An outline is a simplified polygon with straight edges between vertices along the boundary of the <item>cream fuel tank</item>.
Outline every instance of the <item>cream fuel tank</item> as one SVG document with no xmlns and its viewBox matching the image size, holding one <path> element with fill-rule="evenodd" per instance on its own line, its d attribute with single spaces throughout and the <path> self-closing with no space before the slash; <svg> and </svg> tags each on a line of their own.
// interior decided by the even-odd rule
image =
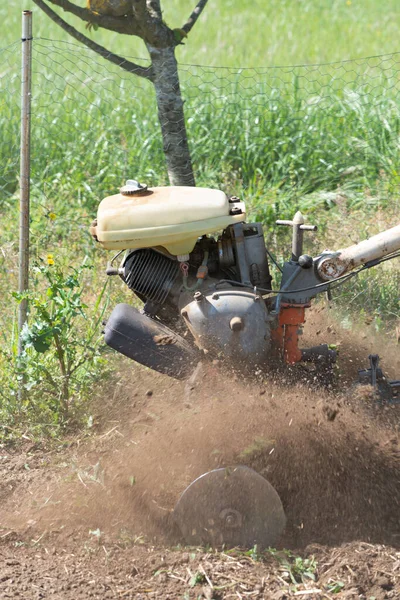
<svg viewBox="0 0 400 600">
<path fill-rule="evenodd" d="M 270 271 L 271 250 L 266 246 L 262 224 L 247 222 L 245 204 L 236 197 L 228 197 L 223 191 L 206 188 L 180 187 L 149 187 L 130 179 L 119 193 L 105 198 L 99 205 L 97 217 L 91 227 L 92 236 L 104 249 L 118 251 L 107 267 L 107 274 L 119 276 L 144 306 L 139 310 L 127 303 L 117 305 L 109 316 L 105 328 L 105 342 L 116 351 L 148 367 L 175 378 L 190 378 L 200 361 L 217 358 L 239 368 L 245 366 L 249 375 L 254 371 L 269 367 L 276 361 L 290 365 L 301 363 L 317 363 L 320 369 L 332 370 L 337 354 L 325 344 L 310 348 L 300 348 L 299 338 L 306 311 L 314 297 L 345 281 L 356 273 L 400 256 L 400 224 L 349 248 L 323 252 L 315 257 L 303 253 L 303 235 L 317 230 L 316 226 L 307 224 L 299 211 L 291 221 L 277 221 L 277 225 L 292 228 L 292 249 L 287 261 L 277 267 L 281 273 L 279 289 L 273 289 Z M 276 492 L 264 478 L 250 469 L 238 466 L 207 472 L 184 491 L 175 508 L 174 517 L 184 542 L 192 544 L 233 545 L 266 547 L 275 544 L 285 525 L 284 509 Z M 378 357 L 370 355 L 370 368 L 360 372 L 360 382 L 373 384 L 380 402 L 396 402 L 399 396 L 400 382 L 387 380 L 378 365 Z"/>
</svg>

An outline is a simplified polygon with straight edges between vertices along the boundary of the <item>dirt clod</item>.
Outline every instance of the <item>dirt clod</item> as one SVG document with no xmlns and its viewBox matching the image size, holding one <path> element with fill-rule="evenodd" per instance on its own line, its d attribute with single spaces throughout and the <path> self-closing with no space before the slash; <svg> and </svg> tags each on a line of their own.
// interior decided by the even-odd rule
<svg viewBox="0 0 400 600">
<path fill-rule="evenodd" d="M 339 409 L 337 408 L 333 408 L 329 406 L 325 406 L 323 410 L 325 414 L 328 421 L 334 421 L 339 412 Z"/>
</svg>

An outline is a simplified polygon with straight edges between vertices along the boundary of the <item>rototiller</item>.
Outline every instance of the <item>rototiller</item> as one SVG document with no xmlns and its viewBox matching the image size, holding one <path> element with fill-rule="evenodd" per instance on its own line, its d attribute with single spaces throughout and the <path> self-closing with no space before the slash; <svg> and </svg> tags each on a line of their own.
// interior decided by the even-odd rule
<svg viewBox="0 0 400 600">
<path fill-rule="evenodd" d="M 92 235 L 105 249 L 118 251 L 107 268 L 107 275 L 118 275 L 144 304 L 141 311 L 128 304 L 118 304 L 108 318 L 105 328 L 105 341 L 112 348 L 145 366 L 176 378 L 188 378 L 204 357 L 229 361 L 236 367 L 263 369 L 275 359 L 291 365 L 307 361 L 327 366 L 335 361 L 336 353 L 326 345 L 303 349 L 299 347 L 299 334 L 312 298 L 363 270 L 400 255 L 400 224 L 358 244 L 335 251 L 325 251 L 315 257 L 303 253 L 303 237 L 305 231 L 316 231 L 317 227 L 305 224 L 302 214 L 298 211 L 292 221 L 277 221 L 278 225 L 292 227 L 292 256 L 283 264 L 279 289 L 272 289 L 269 261 L 274 259 L 265 244 L 262 224 L 245 222 L 246 210 L 243 202 L 216 189 L 185 187 L 149 187 L 130 179 L 118 194 L 107 197 L 100 203 L 97 218 L 91 228 Z M 266 546 L 275 542 L 285 526 L 284 512 L 278 494 L 265 479 L 250 469 L 240 466 L 208 472 L 194 481 L 182 495 L 174 511 L 174 516 L 186 543 L 219 545 Z M 369 383 L 389 401 L 394 400 L 400 387 L 400 382 L 386 380 L 373 357 L 370 368 L 361 373 L 361 381 Z M 123 259 L 116 267 L 115 262 L 121 254 Z"/>
</svg>

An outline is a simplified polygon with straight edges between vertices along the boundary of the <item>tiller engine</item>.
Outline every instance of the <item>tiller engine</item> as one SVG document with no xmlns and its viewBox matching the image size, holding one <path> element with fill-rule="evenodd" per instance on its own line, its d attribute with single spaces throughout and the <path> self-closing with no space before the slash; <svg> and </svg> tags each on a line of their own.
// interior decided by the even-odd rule
<svg viewBox="0 0 400 600">
<path fill-rule="evenodd" d="M 111 348 L 144 365 L 175 378 L 188 378 L 203 358 L 226 360 L 234 366 L 261 370 L 276 359 L 291 365 L 303 362 L 333 364 L 337 353 L 326 345 L 303 349 L 299 347 L 299 334 L 312 298 L 329 290 L 332 284 L 344 281 L 359 271 L 400 255 L 400 225 L 353 246 L 335 251 L 326 251 L 315 257 L 303 253 L 303 237 L 305 231 L 316 231 L 316 226 L 306 224 L 299 211 L 291 221 L 277 221 L 278 225 L 292 227 L 292 256 L 283 264 L 279 289 L 272 289 L 269 262 L 271 255 L 265 245 L 261 223 L 245 223 L 245 205 L 236 197 L 228 198 L 222 191 L 205 188 L 179 187 L 155 187 L 151 189 L 130 179 L 118 194 L 106 198 L 100 203 L 96 221 L 92 224 L 91 233 L 104 249 L 119 251 L 107 267 L 107 275 L 118 275 L 143 303 L 141 311 L 128 304 L 118 304 L 108 318 L 105 328 L 105 341 Z M 285 526 L 284 511 L 277 493 L 265 479 L 250 469 L 240 466 L 208 472 L 190 485 L 179 500 L 173 514 L 187 544 L 266 546 L 273 544 Z M 386 400 L 397 396 L 399 381 L 386 384 Z M 371 381 L 376 387 L 376 369 L 372 368 Z M 363 373 L 363 381 L 369 380 L 370 370 Z M 122 254 L 122 260 L 118 266 L 114 262 Z"/>
</svg>

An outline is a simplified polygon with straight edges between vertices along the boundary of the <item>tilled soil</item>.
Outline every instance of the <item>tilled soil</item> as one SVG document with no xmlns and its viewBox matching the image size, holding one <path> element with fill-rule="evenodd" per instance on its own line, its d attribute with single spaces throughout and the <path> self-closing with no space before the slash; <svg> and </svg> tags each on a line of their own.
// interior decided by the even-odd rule
<svg viewBox="0 0 400 600">
<path fill-rule="evenodd" d="M 399 599 L 399 569 L 400 553 L 386 547 L 356 542 L 337 548 L 310 547 L 308 551 L 315 559 L 318 565 L 312 574 L 316 581 L 304 576 L 304 582 L 293 584 L 285 557 L 266 555 L 261 561 L 237 552 L 226 553 L 206 552 L 198 549 L 178 550 L 141 545 L 126 547 L 103 540 L 96 544 L 90 542 L 62 547 L 54 540 L 42 544 L 2 543 L 0 547 L 1 564 L 0 583 L 1 598 L 43 599 L 128 598 L 199 599 L 246 598 L 282 600 L 293 597 L 319 599 L 329 598 Z"/>
<path fill-rule="evenodd" d="M 0 449 L 0 598 L 13 598 L 267 598 L 400 598 L 400 485 L 399 406 L 378 406 L 368 388 L 351 387 L 359 368 L 366 367 L 369 352 L 380 351 L 389 377 L 398 377 L 400 363 L 399 346 L 364 332 L 350 334 L 332 322 L 325 310 L 312 311 L 304 344 L 335 343 L 341 348 L 338 381 L 331 390 L 319 386 L 320 374 L 299 369 L 245 379 L 217 364 L 203 365 L 191 381 L 177 382 L 121 360 L 121 372 L 106 396 L 95 402 L 94 425 L 89 433 L 46 451 L 27 441 L 22 447 Z M 195 548 L 178 548 L 179 538 L 171 527 L 171 512 L 182 491 L 194 478 L 211 469 L 236 464 L 249 465 L 268 479 L 280 494 L 289 524 L 275 551 L 208 551 Z"/>
</svg>

